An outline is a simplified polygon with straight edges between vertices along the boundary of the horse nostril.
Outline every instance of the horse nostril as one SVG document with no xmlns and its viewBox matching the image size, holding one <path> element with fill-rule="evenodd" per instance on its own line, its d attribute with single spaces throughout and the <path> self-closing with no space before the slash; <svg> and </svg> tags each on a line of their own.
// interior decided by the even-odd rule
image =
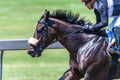
<svg viewBox="0 0 120 80">
<path fill-rule="evenodd" d="M 33 57 L 37 57 L 41 56 L 42 49 L 41 48 L 37 48 L 35 49 L 30 49 L 28 50 L 28 54 Z"/>
<path fill-rule="evenodd" d="M 29 52 L 27 53 L 31 55 L 33 52 L 34 51 L 27 51 Z"/>
<path fill-rule="evenodd" d="M 34 52 L 32 51 L 28 51 L 28 53 L 30 56 L 35 57 Z"/>
</svg>

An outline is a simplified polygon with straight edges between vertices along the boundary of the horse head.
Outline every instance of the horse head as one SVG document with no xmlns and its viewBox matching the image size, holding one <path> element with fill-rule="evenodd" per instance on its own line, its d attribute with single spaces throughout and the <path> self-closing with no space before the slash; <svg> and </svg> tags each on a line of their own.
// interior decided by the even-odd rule
<svg viewBox="0 0 120 80">
<path fill-rule="evenodd" d="M 55 42 L 56 41 L 62 41 L 62 43 L 66 43 L 64 39 L 72 35 L 73 35 L 78 32 L 81 31 L 81 27 L 79 26 L 82 26 L 87 23 L 89 23 L 89 21 L 85 21 L 84 18 L 80 18 L 79 20 L 79 14 L 74 14 L 70 11 L 64 10 L 59 10 L 53 11 L 53 12 L 51 15 L 49 11 L 45 10 L 44 13 L 38 22 L 38 23 L 35 30 L 33 37 L 31 37 L 28 41 L 28 42 L 30 45 L 30 47 L 28 49 L 28 54 L 29 54 L 34 57 L 36 57 L 40 56 L 42 51 L 49 45 Z"/>
<path fill-rule="evenodd" d="M 55 32 L 53 28 L 52 28 L 54 24 L 54 21 L 50 20 L 49 17 L 49 13 L 50 15 L 49 11 L 45 10 L 44 14 L 43 15 L 38 22 L 38 23 L 35 30 L 33 37 L 31 37 L 28 41 L 28 42 L 30 45 L 29 49 L 28 50 L 28 54 L 29 54 L 33 57 L 37 57 L 41 56 L 41 52 L 56 38 Z"/>
</svg>

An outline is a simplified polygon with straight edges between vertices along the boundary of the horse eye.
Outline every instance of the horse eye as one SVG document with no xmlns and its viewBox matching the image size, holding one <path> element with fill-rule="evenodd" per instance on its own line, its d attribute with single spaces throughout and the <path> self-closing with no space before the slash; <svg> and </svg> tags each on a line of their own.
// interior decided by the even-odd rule
<svg viewBox="0 0 120 80">
<path fill-rule="evenodd" d="M 37 29 L 37 31 L 42 31 L 44 25 L 38 24 Z"/>
<path fill-rule="evenodd" d="M 42 30 L 39 28 L 37 28 L 37 32 L 40 32 Z"/>
<path fill-rule="evenodd" d="M 38 29 L 36 30 L 38 35 L 41 35 L 39 34 L 43 33 L 44 29 L 44 27 L 40 28 L 36 28 Z"/>
</svg>

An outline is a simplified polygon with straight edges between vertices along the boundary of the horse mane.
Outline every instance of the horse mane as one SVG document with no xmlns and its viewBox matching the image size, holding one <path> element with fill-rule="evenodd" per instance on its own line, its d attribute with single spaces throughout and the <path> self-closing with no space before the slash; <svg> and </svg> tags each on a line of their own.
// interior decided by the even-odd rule
<svg viewBox="0 0 120 80">
<path fill-rule="evenodd" d="M 69 23 L 83 26 L 85 25 L 83 24 L 87 24 L 91 25 L 92 24 L 89 20 L 85 20 L 85 17 L 80 17 L 79 13 L 74 14 L 72 11 L 68 10 L 54 10 L 50 15 L 51 18 L 56 18 L 64 21 Z"/>
<path fill-rule="evenodd" d="M 92 24 L 89 20 L 85 20 L 85 17 L 80 17 L 79 13 L 74 14 L 72 11 L 68 10 L 54 10 L 50 15 L 51 18 L 56 18 L 64 21 L 69 23 L 83 26 L 86 24 L 91 25 Z M 90 34 L 93 33 L 91 34 L 96 34 L 102 36 L 107 36 L 105 32 L 105 30 L 91 31 L 87 30 L 89 31 L 85 31 L 86 33 Z"/>
<path fill-rule="evenodd" d="M 89 20 L 85 20 L 85 17 L 81 17 L 78 12 L 77 14 L 76 12 L 76 14 L 69 10 L 53 10 L 52 14 L 51 12 L 49 16 L 49 17 L 59 19 L 69 23 L 77 25 L 84 26 L 85 24 L 92 25 L 92 24 Z M 96 34 L 100 36 L 104 36 L 107 37 L 107 35 L 105 31 L 106 30 L 100 30 L 94 31 L 87 30 L 83 31 L 86 32 L 88 34 Z M 40 19 L 44 17 L 42 15 L 42 17 Z"/>
</svg>

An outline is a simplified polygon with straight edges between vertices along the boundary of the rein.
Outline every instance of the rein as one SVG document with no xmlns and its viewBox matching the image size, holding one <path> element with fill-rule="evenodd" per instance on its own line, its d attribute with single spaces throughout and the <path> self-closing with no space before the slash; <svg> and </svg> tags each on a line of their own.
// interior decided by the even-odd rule
<svg viewBox="0 0 120 80">
<path fill-rule="evenodd" d="M 65 38 L 69 37 L 78 32 L 83 29 L 79 29 L 73 32 L 63 36 L 64 37 L 61 37 L 58 39 L 53 40 L 50 44 L 52 44 Z"/>
</svg>

